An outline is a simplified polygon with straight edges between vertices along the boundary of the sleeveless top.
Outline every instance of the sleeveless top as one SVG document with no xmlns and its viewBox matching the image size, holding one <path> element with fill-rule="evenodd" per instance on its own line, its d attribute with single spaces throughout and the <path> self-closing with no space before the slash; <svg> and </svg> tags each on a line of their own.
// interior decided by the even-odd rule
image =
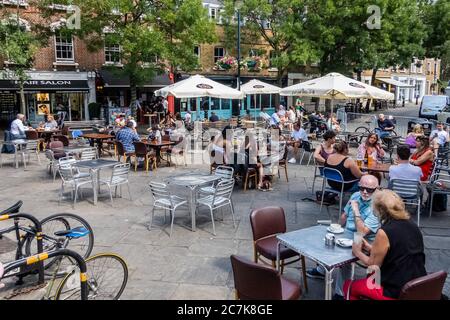
<svg viewBox="0 0 450 320">
<path fill-rule="evenodd" d="M 427 160 L 427 161 L 423 163 L 420 165 L 419 166 L 421 169 L 423 174 L 420 180 L 423 181 L 427 181 L 432 171 L 433 161 L 431 160 Z M 427 151 L 432 149 L 425 149 L 423 152 L 419 153 L 414 153 L 411 157 L 412 160 L 416 160 L 426 152 Z"/>
<path fill-rule="evenodd" d="M 391 220 L 380 227 L 386 234 L 389 240 L 390 247 L 384 259 L 380 269 L 381 273 L 381 284 L 383 288 L 383 295 L 392 298 L 398 298 L 402 288 L 406 283 L 416 278 L 426 275 L 424 247 L 423 238 L 420 230 L 415 223 L 409 220 Z"/>
<path fill-rule="evenodd" d="M 348 181 L 357 179 L 352 173 L 350 169 L 345 167 L 344 164 L 348 157 L 345 157 L 340 163 L 336 165 L 332 165 L 327 162 L 327 159 L 324 166 L 327 167 L 338 170 L 342 174 L 344 181 Z M 342 183 L 337 182 L 328 180 L 328 182 L 329 186 L 335 189 L 340 190 L 341 190 L 342 186 Z M 354 184 L 344 184 L 344 191 L 345 191 L 353 187 Z"/>
<path fill-rule="evenodd" d="M 330 153 L 327 153 L 323 147 L 322 143 L 320 146 L 320 153 L 319 151 L 320 156 L 326 160 L 327 160 L 327 159 L 330 155 L 335 153 L 334 151 Z"/>
</svg>

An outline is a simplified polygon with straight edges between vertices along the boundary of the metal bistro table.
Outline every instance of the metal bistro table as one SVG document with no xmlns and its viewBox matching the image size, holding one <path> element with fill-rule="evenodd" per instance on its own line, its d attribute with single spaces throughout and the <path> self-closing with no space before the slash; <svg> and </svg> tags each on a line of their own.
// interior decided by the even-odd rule
<svg viewBox="0 0 450 320">
<path fill-rule="evenodd" d="M 91 175 L 93 185 L 94 205 L 96 205 L 100 186 L 100 170 L 103 168 L 114 167 L 115 165 L 120 163 L 120 162 L 112 160 L 98 159 L 94 159 L 96 160 L 89 160 L 76 162 L 75 166 L 79 167 L 80 168 L 89 168 Z M 97 175 L 97 179 L 95 179 L 95 175 Z"/>
<path fill-rule="evenodd" d="M 196 207 L 196 197 L 197 189 L 200 187 L 218 180 L 221 180 L 219 176 L 203 174 L 191 174 L 187 175 L 183 175 L 168 177 L 167 180 L 168 184 L 172 184 L 174 185 L 186 187 L 190 190 L 189 205 L 191 215 L 192 225 L 192 231 L 196 231 L 196 223 L 195 219 Z"/>
<path fill-rule="evenodd" d="M 337 245 L 331 246 L 326 246 L 324 239 L 327 232 L 327 226 L 315 226 L 281 234 L 277 236 L 278 241 L 277 256 L 277 268 L 280 269 L 279 254 L 279 249 L 281 244 L 304 256 L 314 261 L 323 267 L 326 271 L 325 278 L 325 300 L 331 300 L 332 294 L 332 273 L 337 268 L 347 264 L 352 263 L 352 277 L 353 279 L 354 269 L 354 264 L 358 259 L 352 254 L 352 248 L 342 248 Z M 343 238 L 348 238 L 353 240 L 353 233 L 346 230 L 341 234 L 336 234 L 336 239 Z"/>
</svg>

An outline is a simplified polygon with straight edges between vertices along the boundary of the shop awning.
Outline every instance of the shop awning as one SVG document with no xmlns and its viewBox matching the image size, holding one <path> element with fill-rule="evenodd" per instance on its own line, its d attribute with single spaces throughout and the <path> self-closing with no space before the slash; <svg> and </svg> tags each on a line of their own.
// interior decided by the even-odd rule
<svg viewBox="0 0 450 320">
<path fill-rule="evenodd" d="M 86 80 L 37 80 L 33 79 L 31 80 L 26 80 L 24 84 L 24 90 L 27 91 L 89 91 L 89 87 Z M 0 80 L 0 91 L 15 91 L 19 90 L 19 82 L 16 80 Z"/>
<path fill-rule="evenodd" d="M 112 71 L 108 70 L 100 70 L 99 72 L 104 84 L 105 88 L 111 87 L 112 88 L 126 88 L 130 87 L 129 77 L 117 74 Z M 139 86 L 140 88 L 144 87 L 155 88 L 161 88 L 168 85 L 172 84 L 167 74 L 163 74 L 161 75 L 157 75 L 150 80 Z"/>
<path fill-rule="evenodd" d="M 389 84 L 394 85 L 392 86 L 402 87 L 407 88 L 405 87 L 411 88 L 415 86 L 411 85 L 399 81 L 394 79 L 388 78 L 376 78 L 376 80 Z"/>
</svg>

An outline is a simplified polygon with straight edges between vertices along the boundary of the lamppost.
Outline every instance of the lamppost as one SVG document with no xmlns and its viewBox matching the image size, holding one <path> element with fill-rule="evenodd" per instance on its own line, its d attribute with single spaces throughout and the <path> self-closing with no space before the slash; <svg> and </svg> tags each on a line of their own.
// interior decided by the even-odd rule
<svg viewBox="0 0 450 320">
<path fill-rule="evenodd" d="M 240 27 L 241 23 L 240 18 L 240 10 L 242 6 L 243 2 L 240 0 L 236 0 L 235 2 L 235 6 L 237 13 L 237 62 L 238 66 L 237 75 L 237 90 L 240 90 L 240 63 L 241 59 L 240 44 Z"/>
</svg>

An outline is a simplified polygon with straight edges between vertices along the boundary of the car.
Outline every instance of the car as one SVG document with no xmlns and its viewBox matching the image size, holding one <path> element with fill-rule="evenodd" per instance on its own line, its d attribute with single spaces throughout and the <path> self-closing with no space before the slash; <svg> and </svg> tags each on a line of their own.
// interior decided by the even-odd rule
<svg viewBox="0 0 450 320">
<path fill-rule="evenodd" d="M 439 112 L 437 116 L 437 120 L 444 123 L 450 124 L 450 106 L 446 106 L 441 112 Z"/>
<path fill-rule="evenodd" d="M 419 111 L 419 117 L 429 119 L 436 119 L 437 121 L 437 116 L 445 107 L 450 105 L 450 97 L 443 95 L 425 95 L 422 99 Z"/>
</svg>

